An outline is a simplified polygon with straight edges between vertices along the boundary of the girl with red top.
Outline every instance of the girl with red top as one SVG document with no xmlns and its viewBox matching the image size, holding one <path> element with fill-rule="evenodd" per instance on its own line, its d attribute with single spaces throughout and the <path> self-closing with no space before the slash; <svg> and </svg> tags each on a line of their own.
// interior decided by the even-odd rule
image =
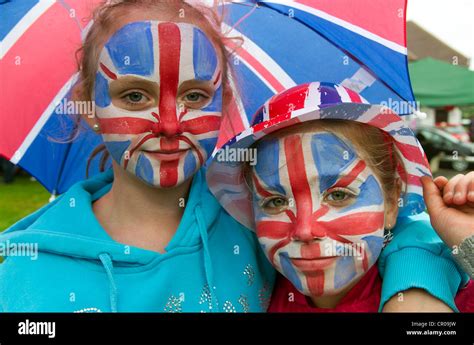
<svg viewBox="0 0 474 345">
<path fill-rule="evenodd" d="M 403 228 L 393 246 L 404 245 L 403 241 L 411 241 L 415 248 L 421 240 L 410 235 L 410 223 L 425 210 L 421 177 L 431 175 L 422 149 L 412 132 L 399 116 L 386 107 L 370 104 L 354 91 L 339 85 L 315 82 L 298 86 L 272 97 L 257 113 L 252 123 L 251 132 L 239 134 L 223 152 L 238 148 L 256 151 L 254 159 L 249 165 L 225 161 L 217 154 L 208 174 L 209 185 L 223 205 L 234 217 L 255 230 L 262 248 L 272 265 L 281 273 L 274 288 L 269 312 L 375 312 L 381 309 L 381 298 L 384 294 L 377 264 L 381 270 L 395 248 L 389 248 L 392 232 L 400 232 L 396 227 Z M 468 282 L 457 294 L 455 302 L 460 311 L 473 311 L 473 286 Z M 418 268 L 422 273 L 424 263 L 422 257 L 413 255 L 413 260 L 419 260 Z M 474 219 L 473 210 L 459 209 L 458 211 Z M 229 180 L 234 184 L 233 193 L 218 193 L 229 189 Z M 464 226 L 453 219 L 449 227 Z M 216 174 L 227 175 L 227 180 L 218 179 Z M 385 246 L 383 260 L 378 262 Z M 433 211 L 430 217 L 438 217 Z M 451 255 L 444 252 L 439 255 Z"/>
</svg>

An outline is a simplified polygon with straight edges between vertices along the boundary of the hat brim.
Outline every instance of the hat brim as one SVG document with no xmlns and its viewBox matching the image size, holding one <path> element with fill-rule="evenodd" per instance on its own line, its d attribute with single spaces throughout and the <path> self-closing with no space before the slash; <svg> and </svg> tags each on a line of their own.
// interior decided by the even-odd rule
<svg viewBox="0 0 474 345">
<path fill-rule="evenodd" d="M 226 153 L 250 147 L 265 136 L 287 127 L 314 120 L 334 119 L 354 121 L 367 124 L 378 128 L 390 135 L 393 140 L 394 146 L 402 162 L 401 168 L 398 173 L 403 185 L 399 211 L 399 215 L 404 216 L 413 215 L 423 212 L 425 208 L 420 177 L 425 176 L 431 176 L 430 168 L 423 150 L 413 132 L 405 123 L 401 117 L 385 106 L 360 103 L 343 103 L 322 108 L 302 109 L 278 116 L 250 127 L 230 140 L 214 153 L 207 172 L 207 179 L 209 187 L 226 211 L 242 224 L 250 229 L 254 230 L 254 217 L 252 205 L 252 197 L 243 175 L 244 161 L 226 159 Z"/>
</svg>

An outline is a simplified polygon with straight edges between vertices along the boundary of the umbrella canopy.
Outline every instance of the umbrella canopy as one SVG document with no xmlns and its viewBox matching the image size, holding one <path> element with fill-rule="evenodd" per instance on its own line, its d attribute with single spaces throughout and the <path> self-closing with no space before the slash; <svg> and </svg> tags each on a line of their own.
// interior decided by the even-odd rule
<svg viewBox="0 0 474 345">
<path fill-rule="evenodd" d="M 243 37 L 243 45 L 229 39 L 227 49 L 234 51 L 233 65 L 235 72 L 234 83 L 239 91 L 230 107 L 234 112 L 222 125 L 221 143 L 248 127 L 250 117 L 273 94 L 301 83 L 322 80 L 340 84 L 359 93 L 371 103 L 387 105 L 401 115 L 411 113 L 412 109 L 408 103 L 414 101 L 408 75 L 405 33 L 405 0 L 376 1 L 366 0 L 301 0 L 297 1 L 248 1 L 226 4 L 222 8 L 227 18 L 223 29 L 229 37 Z M 0 69 L 3 84 L 0 96 L 0 153 L 27 170 L 52 192 L 62 193 L 73 183 L 84 178 L 87 159 L 101 139 L 90 131 L 85 131 L 72 142 L 65 144 L 51 139 L 70 133 L 78 124 L 63 114 L 61 104 L 67 105 L 69 90 L 77 78 L 74 53 L 86 31 L 91 10 L 97 4 L 94 0 L 33 1 L 25 0 L 0 4 L 0 35 L 2 42 Z M 96 159 L 91 166 L 91 175 L 99 170 Z"/>
<path fill-rule="evenodd" d="M 41 1 L 23 0 L 0 3 L 0 80 L 1 84 L 0 101 L 0 154 L 19 165 L 33 175 L 51 192 L 63 192 L 73 183 L 84 176 L 86 158 L 90 151 L 90 147 L 94 147 L 100 139 L 92 135 L 81 135 L 73 144 L 64 144 L 75 126 L 73 119 L 65 114 L 57 105 L 68 99 L 69 92 L 77 79 L 76 51 L 81 45 L 81 40 L 90 22 L 92 10 L 100 2 L 96 0 Z"/>
<path fill-rule="evenodd" d="M 474 105 L 474 72 L 462 66 L 457 66 L 431 58 L 426 58 L 409 64 L 409 68 L 412 85 L 417 100 L 421 105 L 433 107 L 449 106 Z"/>
</svg>

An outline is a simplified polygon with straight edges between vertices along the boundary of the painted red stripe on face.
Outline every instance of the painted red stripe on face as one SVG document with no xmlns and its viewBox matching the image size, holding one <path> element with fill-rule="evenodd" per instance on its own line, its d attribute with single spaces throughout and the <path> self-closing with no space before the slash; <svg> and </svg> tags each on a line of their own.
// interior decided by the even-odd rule
<svg viewBox="0 0 474 345">
<path fill-rule="evenodd" d="M 179 27 L 174 23 L 158 23 L 160 64 L 159 68 L 160 74 L 160 85 L 159 112 L 162 134 L 169 136 L 178 134 L 179 126 L 178 117 L 176 111 L 176 101 L 178 89 L 180 61 L 181 36 Z"/>
<path fill-rule="evenodd" d="M 176 102 L 179 79 L 181 36 L 179 27 L 174 23 L 158 23 L 160 64 L 159 68 L 160 74 L 160 90 L 159 107 L 160 125 L 161 133 L 165 136 L 172 136 L 180 134 L 180 128 L 176 111 Z M 176 185 L 178 178 L 178 168 L 179 160 L 173 161 L 160 161 L 160 185 L 163 187 L 171 187 Z M 178 140 L 173 147 L 178 148 Z"/>
<path fill-rule="evenodd" d="M 143 133 L 150 132 L 154 122 L 146 119 L 141 118 L 125 117 L 120 117 L 118 118 L 104 118 L 98 119 L 100 125 L 100 129 L 102 134 L 139 134 Z"/>
<path fill-rule="evenodd" d="M 326 205 L 321 205 L 321 207 L 314 212 L 311 217 L 312 218 L 311 227 L 311 231 L 313 238 L 323 238 L 327 236 L 327 234 L 326 230 L 318 225 L 317 220 L 322 217 L 329 211 L 329 207 Z"/>
<path fill-rule="evenodd" d="M 310 291 L 312 295 L 316 296 L 320 296 L 323 294 L 324 290 L 324 286 L 325 276 L 324 271 L 320 270 L 314 272 L 314 274 L 310 275 L 306 275 L 307 282 L 309 291 Z"/>
<path fill-rule="evenodd" d="M 269 252 L 269 258 L 271 259 L 272 265 L 276 266 L 275 265 L 275 253 L 281 248 L 285 246 L 291 242 L 292 241 L 291 238 L 287 238 L 280 241 L 275 245 L 273 246 Z"/>
<path fill-rule="evenodd" d="M 221 72 L 220 69 L 213 83 L 213 85 L 216 85 L 217 84 L 219 80 L 221 75 Z"/>
<path fill-rule="evenodd" d="M 188 113 L 188 109 L 186 108 L 180 112 L 179 117 L 179 121 L 181 121 L 184 116 Z"/>
<path fill-rule="evenodd" d="M 114 80 L 118 79 L 117 78 L 116 74 L 114 73 L 102 63 L 100 63 L 100 66 L 103 72 L 110 78 Z"/>
<path fill-rule="evenodd" d="M 190 139 L 184 136 L 179 136 L 179 140 L 181 140 L 185 142 L 191 147 L 193 151 L 197 153 L 200 164 L 203 165 L 204 163 L 204 158 L 201 152 L 194 144 Z"/>
<path fill-rule="evenodd" d="M 252 178 L 254 185 L 255 189 L 259 195 L 260 194 L 263 197 L 267 197 L 271 195 L 268 191 L 264 189 L 255 173 L 255 172 L 252 168 Z"/>
<path fill-rule="evenodd" d="M 160 161 L 160 185 L 163 187 L 172 187 L 177 184 L 178 176 L 178 171 L 179 159 L 172 161 Z M 160 145 L 161 149 L 174 151 L 179 149 L 179 140 L 175 137 L 173 138 L 161 137 L 160 141 Z"/>
<path fill-rule="evenodd" d="M 281 239 L 287 237 L 291 230 L 293 226 L 291 223 L 279 221 L 262 221 L 257 224 L 256 230 L 258 237 L 265 237 L 271 239 Z"/>
<path fill-rule="evenodd" d="M 313 242 L 311 243 L 302 245 L 301 248 L 301 256 L 302 258 L 311 259 L 316 258 L 321 256 L 321 251 L 320 242 Z"/>
<path fill-rule="evenodd" d="M 210 132 L 219 130 L 221 122 L 221 116 L 203 115 L 197 118 L 184 121 L 180 124 L 183 132 L 187 132 L 195 135 L 202 134 Z"/>
<path fill-rule="evenodd" d="M 160 185 L 163 187 L 172 187 L 176 185 L 177 184 L 178 176 L 178 168 L 179 160 L 175 160 L 173 161 L 161 161 L 160 164 Z"/>
<path fill-rule="evenodd" d="M 178 150 L 179 148 L 179 141 L 177 138 L 173 138 L 161 137 L 160 140 L 160 146 L 162 150 L 166 150 L 169 151 Z"/>
<path fill-rule="evenodd" d="M 147 119 L 128 117 L 122 117 L 118 118 L 108 118 L 98 119 L 101 126 L 101 132 L 104 134 L 139 134 L 148 132 L 152 132 L 157 123 Z M 197 135 L 219 130 L 221 118 L 220 116 L 200 116 L 202 117 L 182 122 L 182 128 L 183 132 L 187 132 L 192 134 Z"/>
<path fill-rule="evenodd" d="M 384 223 L 384 212 L 358 212 L 346 216 L 338 217 L 333 220 L 327 221 L 315 220 L 314 226 L 318 228 L 318 231 L 324 231 L 328 237 L 334 238 L 336 236 L 351 235 L 349 236 L 368 234 L 381 229 Z"/>
<path fill-rule="evenodd" d="M 149 134 L 140 139 L 136 145 L 131 149 L 129 154 L 129 158 L 124 160 L 124 168 L 126 169 L 130 160 L 132 157 L 135 151 L 137 150 L 148 140 L 155 137 L 155 135 L 153 134 Z"/>
<path fill-rule="evenodd" d="M 312 239 L 311 228 L 312 202 L 311 191 L 306 173 L 306 170 L 302 145 L 301 137 L 297 135 L 292 135 L 283 139 L 284 143 L 284 148 L 287 164 L 287 169 L 293 196 L 295 197 L 295 203 L 297 211 L 295 229 L 298 234 L 296 236 L 305 238 L 310 236 Z"/>
<path fill-rule="evenodd" d="M 343 177 L 335 183 L 332 187 L 332 188 L 337 187 L 346 187 L 350 185 L 357 177 L 366 167 L 366 163 L 364 161 L 360 160 L 356 165 L 347 175 Z"/>
</svg>

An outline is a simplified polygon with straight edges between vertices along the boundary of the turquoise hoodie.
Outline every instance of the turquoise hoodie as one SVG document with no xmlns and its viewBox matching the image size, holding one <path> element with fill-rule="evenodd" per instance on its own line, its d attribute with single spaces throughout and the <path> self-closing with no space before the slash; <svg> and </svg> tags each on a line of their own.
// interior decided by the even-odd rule
<svg viewBox="0 0 474 345">
<path fill-rule="evenodd" d="M 208 190 L 202 169 L 195 175 L 183 217 L 174 236 L 163 254 L 118 243 L 111 238 L 99 224 L 92 211 L 92 203 L 110 190 L 114 173 L 110 170 L 93 178 L 76 184 L 67 192 L 54 201 L 17 223 L 0 235 L 0 244 L 10 246 L 10 254 L 0 266 L 0 310 L 7 312 L 181 312 L 213 312 L 217 311 L 258 312 L 265 311 L 271 294 L 275 274 L 273 269 L 259 249 L 256 237 L 227 214 Z M 19 256 L 12 251 L 21 244 L 38 244 L 38 256 Z"/>
<path fill-rule="evenodd" d="M 378 261 L 379 272 L 383 279 L 381 296 L 380 311 L 388 300 L 393 296 L 402 297 L 397 294 L 403 291 L 413 288 L 423 289 L 449 306 L 453 311 L 458 311 L 454 299 L 459 289 L 465 286 L 469 281 L 469 276 L 459 267 L 451 254 L 451 251 L 440 238 L 432 227 L 427 212 L 407 217 L 399 217 L 393 231 L 394 238 L 383 250 Z"/>
<path fill-rule="evenodd" d="M 118 243 L 109 236 L 96 220 L 91 207 L 92 203 L 110 190 L 114 176 L 110 170 L 91 179 L 78 183 L 58 199 L 17 223 L 0 235 L 0 245 L 38 244 L 39 252 L 37 257 L 9 255 L 0 267 L 0 311 L 11 312 L 45 311 L 82 312 L 114 311 L 175 312 L 249 311 L 254 312 L 265 311 L 273 288 L 274 271 L 260 249 L 254 234 L 235 221 L 221 208 L 205 184 L 203 170 L 199 171 L 194 178 L 184 215 L 175 235 L 162 254 Z M 454 295 L 469 279 L 456 265 L 447 248 L 434 231 L 426 214 L 399 219 L 394 230 L 395 237 L 382 252 L 378 264 L 383 280 L 380 309 L 388 299 L 400 292 L 412 288 L 421 288 L 443 301 L 455 311 Z"/>
</svg>

